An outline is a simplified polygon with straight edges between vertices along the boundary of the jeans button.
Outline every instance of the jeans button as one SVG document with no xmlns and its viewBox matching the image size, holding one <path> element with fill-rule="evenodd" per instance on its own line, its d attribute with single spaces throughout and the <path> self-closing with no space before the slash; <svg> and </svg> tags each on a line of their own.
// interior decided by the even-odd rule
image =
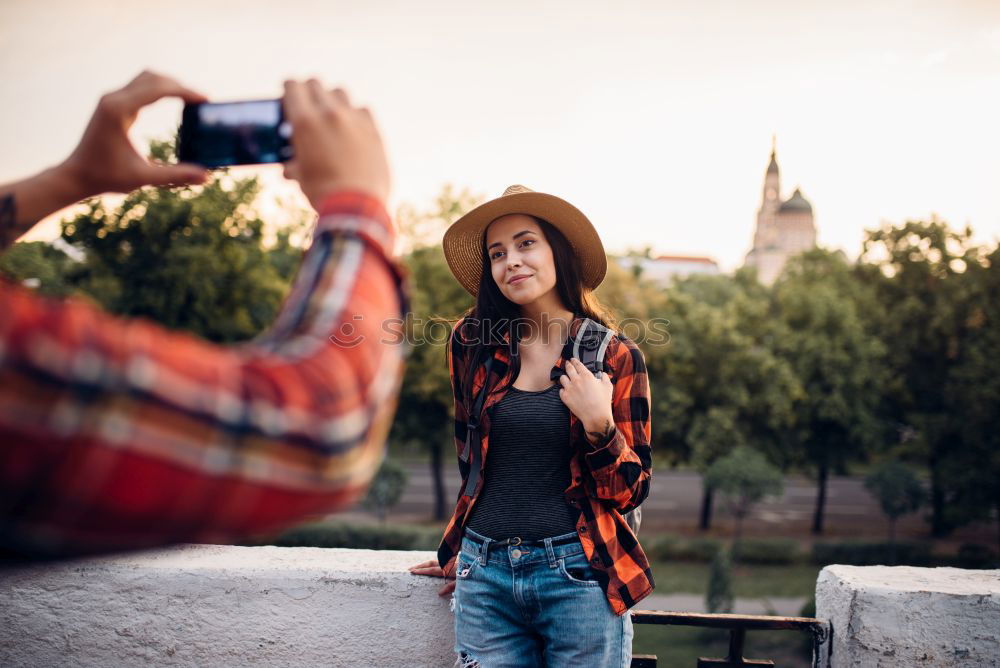
<svg viewBox="0 0 1000 668">
<path fill-rule="evenodd" d="M 520 557 L 522 553 L 520 549 L 512 549 L 511 556 L 515 559 L 521 558 Z"/>
<path fill-rule="evenodd" d="M 583 534 L 587 533 L 587 528 L 585 524 L 584 526 L 580 526 L 578 529 L 579 533 Z"/>
</svg>

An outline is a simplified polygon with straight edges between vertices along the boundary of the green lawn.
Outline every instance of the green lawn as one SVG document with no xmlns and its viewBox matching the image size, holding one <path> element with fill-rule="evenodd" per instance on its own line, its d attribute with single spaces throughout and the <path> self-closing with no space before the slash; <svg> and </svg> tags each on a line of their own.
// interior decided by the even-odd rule
<svg viewBox="0 0 1000 668">
<path fill-rule="evenodd" d="M 723 658 L 727 655 L 729 634 L 727 630 L 705 629 L 686 627 L 636 625 L 633 654 L 655 654 L 658 660 L 657 665 L 664 668 L 695 668 L 698 657 Z M 747 633 L 743 656 L 748 659 L 770 659 L 783 668 L 807 668 L 810 664 L 811 650 L 810 641 L 805 633 L 790 631 L 751 631 Z"/>
<path fill-rule="evenodd" d="M 784 566 L 738 566 L 733 571 L 734 596 L 750 598 L 781 597 L 809 597 L 814 594 L 816 580 L 821 567 L 797 564 Z M 677 593 L 704 594 L 707 589 L 709 564 L 692 562 L 653 562 L 652 568 L 656 586 L 655 592 L 660 594 Z"/>
<path fill-rule="evenodd" d="M 724 658 L 728 649 L 729 631 L 686 627 L 635 625 L 634 654 L 655 654 L 658 658 L 658 665 L 671 668 L 694 668 L 699 657 Z M 733 569 L 734 596 L 750 598 L 785 597 L 810 597 L 814 594 L 815 584 L 820 567 L 811 565 L 791 565 L 787 566 L 740 566 Z M 786 667 L 806 667 L 810 665 L 810 639 L 805 633 L 786 631 L 748 632 L 744 654 L 746 658 L 775 660 L 776 665 Z M 652 566 L 658 594 L 683 593 L 703 595 L 707 588 L 709 564 L 693 562 L 654 562 Z"/>
</svg>

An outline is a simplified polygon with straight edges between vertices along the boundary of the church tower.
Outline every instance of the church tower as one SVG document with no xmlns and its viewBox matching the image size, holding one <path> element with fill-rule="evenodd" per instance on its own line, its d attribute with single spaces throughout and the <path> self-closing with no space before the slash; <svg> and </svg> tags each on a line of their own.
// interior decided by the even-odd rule
<svg viewBox="0 0 1000 668">
<path fill-rule="evenodd" d="M 776 140 L 772 136 L 772 150 L 764 181 L 761 204 L 757 214 L 757 222 L 751 251 L 746 255 L 745 266 L 755 267 L 760 281 L 768 285 L 775 280 L 789 257 L 815 246 L 816 232 L 811 204 L 805 199 L 798 188 L 788 200 L 782 202 L 780 194 L 780 172 L 776 158 Z"/>
</svg>

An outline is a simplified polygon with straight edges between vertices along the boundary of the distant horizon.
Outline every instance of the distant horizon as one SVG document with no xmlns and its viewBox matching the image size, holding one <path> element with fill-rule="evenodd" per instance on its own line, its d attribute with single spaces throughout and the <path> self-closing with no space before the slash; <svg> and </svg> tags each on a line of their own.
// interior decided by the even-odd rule
<svg viewBox="0 0 1000 668">
<path fill-rule="evenodd" d="M 345 2 L 243 2 L 239 8 L 181 0 L 164 7 L 110 0 L 31 2 L 16 0 L 0 5 L 0 68 L 10 100 L 0 113 L 0 182 L 13 180 L 58 162 L 71 150 L 100 94 L 123 84 L 144 67 L 170 74 L 219 101 L 278 96 L 284 77 L 317 75 L 330 84 L 344 84 L 356 100 L 371 106 L 381 126 L 395 171 L 391 213 L 402 203 L 426 209 L 445 183 L 493 198 L 514 182 L 565 198 L 590 217 L 611 254 L 651 246 L 655 255 L 708 256 L 727 272 L 739 267 L 749 249 L 774 134 L 785 199 L 798 185 L 815 210 L 819 245 L 858 257 L 865 229 L 937 217 L 958 230 L 971 225 L 978 243 L 1000 243 L 1000 2 L 962 0 L 945 5 L 927 0 L 850 0 L 832 8 L 805 7 L 791 0 L 733 5 L 721 2 L 630 2 L 612 11 L 597 1 L 537 6 L 523 1 L 485 8 L 433 0 L 418 7 L 396 0 L 357 5 Z M 167 100 L 142 114 L 133 133 L 138 143 L 171 135 L 179 119 L 180 103 Z M 297 197 L 272 166 L 265 169 L 265 196 Z M 59 231 L 50 220 L 29 238 L 53 238 Z"/>
</svg>

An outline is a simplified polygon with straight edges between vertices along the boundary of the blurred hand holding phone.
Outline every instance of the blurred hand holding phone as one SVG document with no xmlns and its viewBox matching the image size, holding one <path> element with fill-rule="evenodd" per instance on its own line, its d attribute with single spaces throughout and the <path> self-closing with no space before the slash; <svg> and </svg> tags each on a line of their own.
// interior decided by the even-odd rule
<svg viewBox="0 0 1000 668">
<path fill-rule="evenodd" d="M 366 108 L 352 105 L 345 91 L 325 89 L 316 78 L 303 82 L 290 80 L 285 82 L 283 98 L 278 99 L 212 103 L 196 100 L 185 105 L 179 134 L 178 157 L 180 161 L 213 168 L 253 164 L 284 163 L 284 177 L 297 181 L 314 208 L 319 210 L 325 197 L 339 190 L 353 190 L 367 193 L 386 203 L 390 188 L 389 168 L 381 138 L 370 111 Z"/>
<path fill-rule="evenodd" d="M 214 103 L 206 102 L 185 104 L 179 134 L 178 157 L 180 161 L 198 164 L 208 168 L 219 168 L 237 165 L 260 164 L 285 162 L 294 157 L 291 141 L 291 125 L 286 121 L 281 98 Z"/>
</svg>

